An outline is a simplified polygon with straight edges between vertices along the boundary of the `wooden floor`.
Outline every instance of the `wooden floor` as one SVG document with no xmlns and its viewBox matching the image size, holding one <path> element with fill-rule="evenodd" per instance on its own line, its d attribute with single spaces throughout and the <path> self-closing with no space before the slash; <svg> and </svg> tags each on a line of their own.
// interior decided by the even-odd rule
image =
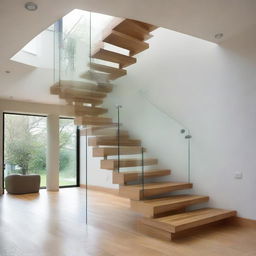
<svg viewBox="0 0 256 256">
<path fill-rule="evenodd" d="M 85 190 L 77 188 L 60 189 L 60 192 L 47 192 L 43 190 L 37 195 L 14 196 L 6 194 L 0 197 L 0 256 L 74 256 L 87 255 L 108 256 L 112 255 L 125 256 L 157 256 L 161 255 L 176 256 L 242 256 L 256 256 L 256 228 L 228 224 L 215 226 L 204 231 L 198 232 L 189 237 L 170 242 L 163 241 L 149 237 L 136 231 L 136 222 L 139 217 L 129 209 L 129 200 L 100 192 L 90 191 L 88 203 L 89 211 L 87 227 L 85 223 Z"/>
</svg>

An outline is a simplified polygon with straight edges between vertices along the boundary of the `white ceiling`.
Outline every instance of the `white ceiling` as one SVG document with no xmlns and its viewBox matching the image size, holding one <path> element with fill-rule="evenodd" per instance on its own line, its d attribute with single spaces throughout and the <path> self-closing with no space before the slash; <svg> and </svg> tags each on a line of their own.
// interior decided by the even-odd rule
<svg viewBox="0 0 256 256">
<path fill-rule="evenodd" d="M 224 34 L 224 40 L 233 36 L 241 32 L 256 23 L 256 0 L 156 0 L 80 0 L 34 0 L 38 5 L 39 9 L 35 12 L 29 12 L 23 8 L 26 1 L 22 0 L 1 0 L 0 5 L 0 33 L 1 37 L 0 44 L 0 90 L 3 85 L 1 77 L 7 75 L 3 72 L 8 69 L 6 66 L 12 56 L 16 53 L 34 37 L 50 25 L 73 9 L 82 9 L 107 14 L 118 17 L 131 18 L 143 21 L 167 28 L 197 37 L 214 42 L 216 41 L 214 35 L 220 32 Z"/>
</svg>

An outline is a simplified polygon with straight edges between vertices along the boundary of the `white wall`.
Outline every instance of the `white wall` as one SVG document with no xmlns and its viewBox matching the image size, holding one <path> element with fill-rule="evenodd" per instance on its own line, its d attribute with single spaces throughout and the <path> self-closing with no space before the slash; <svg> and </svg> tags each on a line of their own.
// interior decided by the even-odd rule
<svg viewBox="0 0 256 256">
<path fill-rule="evenodd" d="M 256 43 L 255 26 L 241 34 L 218 45 L 168 30 L 159 29 L 154 32 L 154 37 L 149 40 L 150 48 L 138 56 L 137 64 L 128 68 L 128 75 L 116 81 L 117 85 L 108 102 L 109 107 L 119 103 L 123 104 L 123 122 L 132 135 L 142 139 L 144 145 L 149 146 L 150 153 L 159 158 L 161 167 L 172 168 L 173 174 L 170 179 L 177 180 L 186 180 L 186 167 L 180 162 L 181 158 L 186 162 L 186 152 L 182 155 L 186 147 L 178 132 L 181 126 L 167 123 L 158 111 L 141 97 L 140 92 L 146 93 L 155 105 L 188 127 L 192 133 L 191 160 L 191 179 L 194 185 L 194 193 L 209 195 L 211 199 L 209 205 L 216 207 L 238 210 L 239 216 L 256 219 L 256 137 L 255 133 L 256 129 Z M 243 172 L 243 179 L 234 179 L 235 172 Z"/>
</svg>

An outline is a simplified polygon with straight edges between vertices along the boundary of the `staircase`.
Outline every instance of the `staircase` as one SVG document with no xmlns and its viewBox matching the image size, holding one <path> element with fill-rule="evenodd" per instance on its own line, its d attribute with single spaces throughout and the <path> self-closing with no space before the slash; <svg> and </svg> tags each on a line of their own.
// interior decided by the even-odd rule
<svg viewBox="0 0 256 256">
<path fill-rule="evenodd" d="M 119 195 L 130 199 L 131 209 L 136 212 L 144 216 L 141 220 L 139 224 L 141 230 L 148 234 L 167 239 L 172 239 L 178 234 L 212 223 L 235 216 L 237 212 L 233 211 L 211 208 L 205 208 L 191 211 L 187 209 L 189 206 L 209 202 L 209 196 L 194 195 L 190 194 L 170 195 L 171 192 L 191 189 L 193 184 L 185 182 L 153 182 L 154 178 L 167 176 L 171 174 L 171 170 L 165 169 L 157 169 L 156 167 L 158 160 L 154 158 L 147 158 L 142 162 L 149 168 L 145 172 L 143 179 L 146 183 L 141 185 L 141 167 L 142 161 L 135 157 L 143 152 L 147 150 L 141 146 L 141 141 L 130 137 L 128 131 L 121 128 L 119 140 L 117 136 L 117 130 L 118 124 L 113 122 L 112 119 L 103 116 L 108 110 L 100 106 L 107 94 L 112 91 L 112 86 L 109 81 L 117 79 L 128 74 L 125 68 L 136 63 L 137 59 L 135 55 L 149 48 L 149 44 L 145 41 L 153 36 L 149 33 L 157 28 L 153 25 L 129 19 L 124 19 L 113 27 L 106 35 L 102 42 L 100 42 L 99 47 L 92 52 L 91 57 L 94 59 L 102 60 L 118 64 L 118 68 L 102 64 L 94 63 L 89 64 L 91 70 L 80 76 L 93 81 L 91 83 L 76 81 L 61 81 L 51 87 L 51 93 L 56 95 L 65 100 L 74 107 L 75 124 L 86 127 L 81 130 L 81 136 L 88 136 L 88 145 L 93 147 L 93 157 L 101 157 L 101 169 L 112 171 L 113 183 L 119 185 Z M 111 44 L 128 50 L 129 54 L 126 55 L 104 49 L 104 43 Z M 125 167 L 127 169 L 132 167 L 139 169 L 130 171 L 118 170 Z M 99 82 L 98 78 L 104 76 L 108 78 L 105 82 Z M 118 154 L 129 158 L 116 159 Z"/>
</svg>

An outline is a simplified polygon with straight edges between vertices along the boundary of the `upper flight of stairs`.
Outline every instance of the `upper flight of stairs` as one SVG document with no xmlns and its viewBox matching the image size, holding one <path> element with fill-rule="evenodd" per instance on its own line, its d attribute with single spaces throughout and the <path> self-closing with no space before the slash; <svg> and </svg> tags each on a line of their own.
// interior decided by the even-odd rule
<svg viewBox="0 0 256 256">
<path fill-rule="evenodd" d="M 154 158 L 141 158 L 141 153 L 147 153 L 140 140 L 130 138 L 129 133 L 120 126 L 119 139 L 117 135 L 117 124 L 110 118 L 103 116 L 109 110 L 100 106 L 107 94 L 111 92 L 113 87 L 109 81 L 117 79 L 128 74 L 125 68 L 133 64 L 138 60 L 134 56 L 149 48 L 149 43 L 145 41 L 153 36 L 149 33 L 157 28 L 153 25 L 129 19 L 124 19 L 107 30 L 103 39 L 91 55 L 92 59 L 103 60 L 114 63 L 117 67 L 92 62 L 88 65 L 91 69 L 80 76 L 92 82 L 74 81 L 61 81 L 51 87 L 51 93 L 57 95 L 74 108 L 75 124 L 84 127 L 80 131 L 80 136 L 88 136 L 88 145 L 92 147 L 92 157 L 101 157 L 101 169 L 112 171 L 112 180 L 114 184 L 119 184 L 119 195 L 130 199 L 131 209 L 144 216 L 139 223 L 140 230 L 148 234 L 169 240 L 186 231 L 235 216 L 236 211 L 208 208 L 190 211 L 188 206 L 209 202 L 209 196 L 189 194 L 187 190 L 185 194 L 173 195 L 173 192 L 192 189 L 193 184 L 188 182 L 166 182 L 154 181 L 155 178 L 161 178 L 171 175 L 170 169 L 157 169 L 158 160 Z M 106 43 L 128 50 L 127 55 L 105 49 Z M 145 167 L 142 174 L 142 162 Z M 118 152 L 120 156 L 118 162 Z"/>
</svg>

